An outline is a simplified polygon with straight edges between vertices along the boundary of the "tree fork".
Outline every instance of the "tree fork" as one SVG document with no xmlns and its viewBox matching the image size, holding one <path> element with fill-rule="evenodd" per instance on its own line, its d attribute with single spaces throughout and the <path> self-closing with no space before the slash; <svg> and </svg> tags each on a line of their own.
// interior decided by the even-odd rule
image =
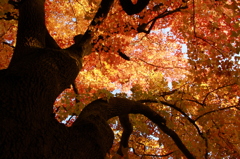
<svg viewBox="0 0 240 159">
<path fill-rule="evenodd" d="M 194 155 L 190 153 L 190 152 L 182 142 L 178 135 L 172 130 L 166 126 L 166 120 L 150 108 L 147 106 L 138 102 L 129 100 L 129 99 L 113 97 L 106 101 L 102 99 L 97 99 L 99 100 L 94 101 L 85 107 L 79 117 L 72 126 L 76 125 L 81 124 L 81 121 L 85 120 L 90 116 L 93 114 L 106 121 L 113 117 L 118 116 L 123 127 L 123 135 L 121 139 L 120 146 L 118 150 L 118 154 L 122 156 L 123 155 L 122 148 L 124 148 L 128 147 L 128 140 L 130 135 L 132 131 L 132 126 L 129 120 L 128 115 L 129 114 L 141 114 L 145 116 L 155 123 L 162 131 L 171 137 L 178 147 L 186 157 L 190 159 L 195 159 Z"/>
</svg>

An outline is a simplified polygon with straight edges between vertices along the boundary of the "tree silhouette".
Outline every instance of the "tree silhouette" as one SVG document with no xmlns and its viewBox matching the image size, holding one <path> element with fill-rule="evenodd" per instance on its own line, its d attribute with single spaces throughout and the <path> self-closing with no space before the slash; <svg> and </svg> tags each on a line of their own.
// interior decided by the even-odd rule
<svg viewBox="0 0 240 159">
<path fill-rule="evenodd" d="M 132 147 L 131 153 L 139 156 L 133 146 L 129 146 L 130 135 L 133 133 L 134 128 L 131 123 L 130 114 L 141 114 L 148 118 L 146 125 L 155 131 L 151 133 L 161 132 L 161 138 L 166 143 L 177 145 L 172 152 L 167 146 L 161 155 L 149 155 L 153 157 L 175 156 L 184 156 L 188 158 L 226 156 L 236 157 L 239 156 L 239 140 L 230 139 L 231 136 L 238 135 L 237 131 L 233 134 L 225 132 L 234 128 L 236 131 L 239 126 L 238 122 L 234 123 L 233 118 L 239 119 L 239 69 L 235 63 L 238 62 L 238 56 L 235 61 L 226 60 L 235 57 L 239 42 L 235 32 L 239 32 L 234 24 L 228 26 L 224 22 L 231 16 L 231 22 L 234 22 L 236 15 L 230 11 L 236 11 L 238 8 L 235 3 L 214 2 L 215 4 L 230 9 L 223 13 L 224 20 L 218 25 L 201 17 L 200 11 L 198 15 L 196 7 L 200 1 L 167 2 L 158 3 L 146 0 L 140 0 L 133 2 L 131 0 L 120 0 L 119 2 L 113 0 L 92 1 L 89 4 L 99 6 L 91 18 L 86 16 L 85 19 L 91 19 L 83 33 L 74 36 L 72 43 L 63 49 L 61 43 L 66 43 L 55 39 L 50 34 L 51 30 L 47 29 L 46 24 L 47 14 L 45 15 L 45 7 L 52 2 L 45 2 L 45 0 L 21 0 L 21 1 L 10 0 L 7 2 L 19 10 L 19 15 L 11 11 L 5 12 L 1 19 L 5 21 L 18 20 L 16 46 L 12 46 L 7 40 L 1 43 L 13 47 L 14 49 L 13 55 L 7 68 L 0 70 L 0 158 L 105 158 L 106 156 L 116 158 L 120 156 L 125 158 L 129 147 Z M 131 86 L 132 98 L 116 97 L 106 95 L 101 98 L 101 90 L 97 98 L 86 105 L 79 115 L 75 112 L 71 114 L 65 106 L 63 111 L 56 110 L 53 112 L 53 106 L 58 97 L 65 89 L 72 88 L 77 97 L 74 97 L 75 101 L 69 100 L 77 105 L 83 100 L 78 98 L 83 91 L 76 79 L 81 69 L 88 67 L 82 66 L 87 56 L 89 59 L 97 57 L 92 52 L 114 52 L 113 55 L 121 60 L 114 60 L 108 63 L 105 61 L 103 62 L 106 68 L 110 65 L 116 65 L 117 68 L 119 63 L 127 63 L 132 61 L 143 63 L 157 72 L 158 69 L 181 70 L 181 73 L 191 74 L 194 78 L 189 75 L 189 80 L 172 82 L 173 90 L 166 87 L 166 81 L 155 73 L 148 79 L 148 92 L 144 84 Z M 182 25 L 180 31 L 184 32 L 178 37 L 188 39 L 188 62 L 180 61 L 180 64 L 169 66 L 163 62 L 156 61 L 155 63 L 148 62 L 148 58 L 144 57 L 153 54 L 142 55 L 138 57 L 132 56 L 127 51 L 133 51 L 129 47 L 128 39 L 123 39 L 122 37 L 116 40 L 110 39 L 120 37 L 128 34 L 139 40 L 139 48 L 137 48 L 134 51 L 146 49 L 142 46 L 146 45 L 150 47 L 146 50 L 151 51 L 150 46 L 153 45 L 155 50 L 160 45 L 148 44 L 153 39 L 158 39 L 157 30 L 154 30 L 155 26 L 165 22 L 158 22 L 169 16 L 172 20 L 169 20 L 166 25 L 172 25 L 173 31 L 177 35 L 180 33 L 172 23 L 175 23 L 172 16 L 182 13 L 184 19 L 190 18 L 178 26 Z M 118 117 L 122 128 L 120 143 L 116 155 L 111 155 L 111 147 L 115 148 L 114 134 L 108 123 L 111 118 Z M 197 19 L 202 19 L 200 26 L 206 35 L 215 35 L 223 26 L 229 27 L 218 34 L 217 37 L 224 39 L 223 37 L 226 32 L 229 44 L 221 47 L 213 41 L 213 36 L 209 36 L 208 39 L 203 36 L 201 31 L 198 31 Z M 56 118 L 62 112 L 78 116 L 72 125 L 69 127 L 57 121 Z M 120 22 L 118 24 L 110 23 L 118 15 L 133 18 L 125 23 Z M 115 74 L 104 72 L 113 82 L 117 81 Z M 220 118 L 228 117 L 230 126 L 222 127 L 227 122 Z M 104 29 L 109 22 L 109 25 L 116 25 L 116 29 Z M 192 139 L 184 135 L 189 129 Z M 138 18 L 137 25 L 132 25 L 132 20 Z M 192 29 L 189 28 L 185 32 L 181 31 L 190 24 Z M 105 54 L 105 58 L 111 61 L 110 54 Z M 116 14 L 120 6 L 124 12 Z M 220 83 L 216 84 L 213 79 L 219 78 Z M 147 17 L 151 11 L 155 13 L 151 17 Z M 123 80 L 118 83 L 125 84 L 127 82 Z M 176 77 L 177 79 L 184 79 L 185 77 Z M 223 150 L 222 153 L 217 153 L 218 150 Z M 221 138 L 220 142 L 214 140 Z M 91 90 L 86 92 L 91 95 Z M 151 121 L 156 124 L 151 126 Z M 112 19 L 109 14 L 114 15 Z M 148 154 L 143 154 L 142 156 L 148 156 Z M 6 39 L 6 35 L 1 36 Z M 225 59 L 220 59 L 220 55 Z M 201 147 L 192 147 L 192 145 Z M 220 45 L 224 40 L 219 42 Z M 109 44 L 111 40 L 113 44 Z M 211 60 L 207 60 L 208 56 Z M 159 130 L 155 130 L 156 126 Z M 207 11 L 202 13 L 204 15 Z"/>
</svg>

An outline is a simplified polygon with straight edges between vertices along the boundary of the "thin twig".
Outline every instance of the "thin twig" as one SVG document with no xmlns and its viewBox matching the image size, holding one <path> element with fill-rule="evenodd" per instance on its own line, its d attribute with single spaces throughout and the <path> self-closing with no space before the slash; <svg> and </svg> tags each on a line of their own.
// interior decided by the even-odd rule
<svg viewBox="0 0 240 159">
<path fill-rule="evenodd" d="M 203 114 L 199 116 L 195 119 L 195 122 L 204 116 L 208 114 L 209 114 L 220 111 L 228 109 L 233 108 L 239 109 L 240 107 L 240 105 L 238 104 L 236 105 L 235 105 L 223 108 L 218 108 L 220 109 L 210 111 Z"/>
</svg>

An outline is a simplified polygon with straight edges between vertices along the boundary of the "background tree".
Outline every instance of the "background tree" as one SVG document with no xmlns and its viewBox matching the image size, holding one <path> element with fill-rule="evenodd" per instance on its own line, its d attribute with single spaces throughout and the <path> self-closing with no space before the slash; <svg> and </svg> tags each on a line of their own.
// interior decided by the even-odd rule
<svg viewBox="0 0 240 159">
<path fill-rule="evenodd" d="M 239 6 L 236 0 L 220 1 L 204 0 L 176 1 L 153 0 L 149 1 L 128 1 L 98 0 L 84 1 L 32 0 L 10 1 L 2 0 L 0 14 L 1 22 L 0 35 L 1 39 L 0 66 L 0 118 L 1 122 L 0 145 L 1 158 L 104 158 L 108 151 L 107 158 L 116 158 L 124 155 L 130 158 L 147 158 L 170 157 L 179 158 L 185 156 L 189 158 L 236 158 L 240 156 L 239 133 Z M 114 129 L 115 139 L 112 147 L 113 135 Z M 59 121 L 70 127 L 58 123 L 55 118 Z M 108 120 L 117 115 L 120 121 L 115 118 Z M 143 115 L 129 115 L 130 113 Z M 112 129 L 107 124 L 107 119 Z"/>
</svg>

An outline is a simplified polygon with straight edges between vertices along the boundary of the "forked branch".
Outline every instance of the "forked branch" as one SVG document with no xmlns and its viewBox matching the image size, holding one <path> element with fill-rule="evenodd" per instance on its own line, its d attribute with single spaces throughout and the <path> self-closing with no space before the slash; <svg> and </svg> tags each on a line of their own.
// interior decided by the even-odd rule
<svg viewBox="0 0 240 159">
<path fill-rule="evenodd" d="M 85 107 L 81 114 L 80 113 L 79 117 L 73 125 L 81 124 L 80 121 L 89 120 L 89 119 L 92 115 L 97 116 L 103 120 L 107 121 L 108 120 L 113 117 L 118 116 L 120 117 L 120 121 L 124 129 L 125 129 L 122 138 L 121 145 L 125 149 L 128 145 L 128 140 L 130 135 L 132 131 L 132 127 L 130 122 L 128 118 L 128 114 L 141 114 L 145 116 L 151 120 L 153 122 L 166 134 L 171 137 L 177 146 L 187 158 L 192 159 L 196 158 L 194 156 L 187 148 L 183 143 L 179 136 L 171 129 L 166 126 L 166 120 L 161 116 L 154 111 L 149 107 L 139 102 L 129 100 L 124 98 L 120 98 L 114 97 L 106 101 L 101 99 L 94 101 Z M 117 151 L 119 155 L 122 155 L 121 148 Z"/>
</svg>

